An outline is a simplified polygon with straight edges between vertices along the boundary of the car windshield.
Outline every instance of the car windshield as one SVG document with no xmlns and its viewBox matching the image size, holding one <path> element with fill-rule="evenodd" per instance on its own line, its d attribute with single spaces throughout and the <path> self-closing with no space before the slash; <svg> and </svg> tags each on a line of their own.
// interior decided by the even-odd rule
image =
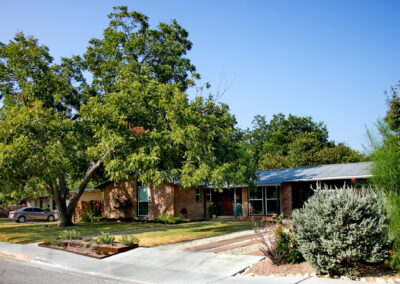
<svg viewBox="0 0 400 284">
<path fill-rule="evenodd" d="M 39 208 L 34 208 L 34 212 L 44 212 L 44 210 Z"/>
</svg>

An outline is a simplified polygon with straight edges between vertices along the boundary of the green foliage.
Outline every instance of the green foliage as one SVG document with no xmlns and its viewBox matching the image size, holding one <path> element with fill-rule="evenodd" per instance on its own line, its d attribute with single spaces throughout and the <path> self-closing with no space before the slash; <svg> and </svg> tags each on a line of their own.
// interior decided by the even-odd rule
<svg viewBox="0 0 400 284">
<path fill-rule="evenodd" d="M 328 132 L 325 125 L 321 122 L 317 123 L 313 121 L 311 117 L 298 117 L 290 114 L 287 118 L 282 114 L 276 114 L 268 124 L 263 116 L 256 116 L 253 121 L 253 129 L 247 133 L 247 139 L 253 154 L 253 158 L 259 169 L 270 169 L 291 167 L 310 166 L 322 164 L 357 162 L 364 157 L 356 151 L 343 144 L 335 145 L 333 141 L 328 141 Z"/>
<path fill-rule="evenodd" d="M 58 236 L 59 239 L 66 240 L 77 240 L 81 238 L 81 234 L 75 230 L 65 230 L 61 232 L 60 232 Z"/>
<path fill-rule="evenodd" d="M 282 231 L 277 234 L 277 242 L 276 253 L 280 255 L 281 258 L 283 263 L 290 263 L 294 264 L 296 263 L 300 263 L 304 261 L 304 259 L 301 253 L 298 248 L 298 245 L 295 239 L 291 233 Z"/>
<path fill-rule="evenodd" d="M 291 232 L 283 224 L 283 216 L 280 216 L 276 224 L 265 223 L 264 228 L 260 228 L 260 225 L 256 223 L 254 229 L 259 236 L 263 245 L 260 249 L 264 254 L 266 256 L 276 265 L 291 263 L 300 263 L 304 261 L 304 259 L 299 251 L 297 243 Z"/>
<path fill-rule="evenodd" d="M 354 190 L 350 188 L 341 188 L 334 191 L 317 189 L 315 193 L 306 203 L 304 207 L 293 212 L 293 231 L 301 252 L 304 257 L 314 268 L 318 274 L 341 275 L 354 275 L 354 269 L 356 265 L 364 262 L 369 263 L 377 263 L 383 261 L 385 257 L 386 233 L 388 228 L 382 196 L 368 189 Z"/>
<path fill-rule="evenodd" d="M 387 201 L 387 208 L 388 214 L 390 221 L 390 228 L 389 235 L 390 239 L 393 243 L 393 252 L 390 256 L 390 267 L 395 269 L 400 270 L 400 194 L 388 194 Z"/>
<path fill-rule="evenodd" d="M 81 239 L 85 242 L 90 242 L 94 240 L 90 237 L 84 237 Z"/>
<path fill-rule="evenodd" d="M 377 188 L 383 189 L 386 193 L 386 205 L 390 223 L 389 237 L 393 242 L 393 249 L 394 253 L 391 255 L 390 266 L 400 271 L 400 136 L 393 131 L 397 129 L 397 122 L 394 120 L 396 116 L 394 112 L 395 108 L 391 108 L 388 112 L 386 119 L 387 123 L 380 121 L 378 123 L 378 129 L 380 136 L 376 137 L 369 133 L 370 142 L 373 150 L 371 154 L 373 165 L 371 171 L 373 176 L 372 179 Z"/>
<path fill-rule="evenodd" d="M 216 203 L 212 203 L 214 204 L 209 205 L 208 210 L 210 218 L 211 217 L 214 215 L 221 215 L 221 210 L 220 206 Z"/>
<path fill-rule="evenodd" d="M 120 242 L 125 246 L 129 246 L 134 244 L 138 244 L 139 242 L 139 240 L 133 235 L 122 235 Z"/>
<path fill-rule="evenodd" d="M 93 210 L 89 209 L 90 210 L 85 210 L 82 217 L 82 221 L 85 222 L 97 222 L 103 219 L 104 219 L 104 217 L 100 215 L 101 211 L 99 208 L 94 208 Z"/>
<path fill-rule="evenodd" d="M 107 244 L 114 245 L 115 241 L 115 236 L 112 235 L 108 233 L 102 232 L 101 233 L 99 237 L 98 236 L 96 242 L 99 244 Z"/>
<path fill-rule="evenodd" d="M 95 216 L 93 211 L 91 210 L 85 210 L 83 215 L 82 217 L 82 221 L 85 222 L 92 222 L 92 218 Z"/>
<path fill-rule="evenodd" d="M 154 219 L 156 223 L 170 224 L 174 224 L 185 223 L 189 222 L 189 219 L 186 219 L 180 215 L 172 215 L 174 216 L 164 214 L 159 216 Z"/>
<path fill-rule="evenodd" d="M 54 240 L 50 243 L 54 246 L 65 247 L 66 247 L 66 243 L 64 241 L 56 240 L 58 239 Z"/>
<path fill-rule="evenodd" d="M 199 77 L 190 61 L 185 56 L 193 44 L 188 39 L 188 33 L 173 20 L 170 24 L 160 23 L 156 29 L 151 29 L 146 15 L 117 6 L 109 16 L 110 21 L 101 38 L 91 40 L 85 54 L 68 58 L 62 58 L 59 64 L 54 63 L 48 48 L 39 44 L 37 39 L 19 33 L 8 43 L 0 43 L 0 99 L 4 102 L 0 109 L 0 187 L 3 194 L 38 192 L 38 189 L 53 196 L 58 204 L 62 226 L 72 225 L 71 219 L 77 202 L 83 191 L 97 180 L 109 179 L 119 181 L 130 178 L 133 171 L 136 179 L 146 184 L 157 184 L 180 180 L 183 188 L 195 186 L 207 181 L 218 187 L 228 184 L 241 184 L 254 177 L 253 167 L 248 167 L 251 156 L 236 126 L 236 122 L 227 105 L 216 102 L 212 96 L 207 98 L 197 97 L 190 101 L 185 91 Z M 78 191 L 67 205 L 66 200 L 72 190 Z M 93 79 L 87 82 L 84 73 Z"/>
<path fill-rule="evenodd" d="M 387 94 L 387 103 L 388 109 L 386 114 L 385 121 L 388 125 L 390 129 L 398 133 L 399 133 L 400 129 L 400 100 L 399 93 L 400 83 L 393 87 L 391 89 L 390 94 Z"/>
</svg>

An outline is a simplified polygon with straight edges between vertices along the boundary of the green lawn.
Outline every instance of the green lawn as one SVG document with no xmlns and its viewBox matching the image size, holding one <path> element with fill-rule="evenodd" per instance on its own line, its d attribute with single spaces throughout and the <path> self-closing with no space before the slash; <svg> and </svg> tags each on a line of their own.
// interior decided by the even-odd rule
<svg viewBox="0 0 400 284">
<path fill-rule="evenodd" d="M 140 246 L 152 246 L 205 237 L 218 235 L 247 229 L 251 229 L 251 222 L 241 221 L 221 221 L 219 222 L 200 222 L 166 226 L 161 224 L 132 222 L 124 223 L 109 222 L 93 223 L 79 223 L 74 226 L 66 229 L 74 229 L 80 232 L 82 236 L 86 235 L 97 234 L 102 231 L 107 232 L 112 232 L 145 228 L 150 229 L 142 232 L 137 232 L 134 234 L 140 241 Z M 67 228 L 58 228 L 56 222 L 50 223 L 27 223 L 23 224 L 4 222 L 0 221 L 0 241 L 16 243 L 31 243 L 56 238 L 61 231 Z M 150 227 L 159 227 L 151 230 Z"/>
<path fill-rule="evenodd" d="M 21 243 L 30 243 L 37 242 L 49 239 L 53 239 L 57 237 L 60 231 L 68 229 L 74 229 L 84 235 L 96 234 L 102 231 L 107 232 L 120 231 L 134 229 L 147 228 L 157 226 L 161 226 L 163 225 L 152 223 L 144 223 L 134 222 L 124 223 L 110 222 L 88 223 L 80 223 L 76 224 L 72 227 L 64 228 L 58 228 L 57 226 L 58 222 L 23 223 L 25 224 L 0 222 L 0 241 L 4 242 Z"/>
<path fill-rule="evenodd" d="M 252 223 L 248 221 L 222 221 L 218 222 L 200 222 L 184 224 L 147 231 L 139 232 L 134 234 L 140 241 L 139 245 L 148 247 L 184 241 L 213 236 L 250 229 L 252 228 Z M 117 235 L 117 240 L 120 238 Z"/>
<path fill-rule="evenodd" d="M 10 219 L 6 218 L 0 218 L 0 225 L 6 223 L 12 222 Z"/>
</svg>

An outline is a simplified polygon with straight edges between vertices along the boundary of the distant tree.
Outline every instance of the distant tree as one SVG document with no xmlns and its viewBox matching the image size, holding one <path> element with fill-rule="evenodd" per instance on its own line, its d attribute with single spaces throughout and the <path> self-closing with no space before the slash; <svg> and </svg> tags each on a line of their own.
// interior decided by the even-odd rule
<svg viewBox="0 0 400 284">
<path fill-rule="evenodd" d="M 399 133 L 400 131 L 400 99 L 399 94 L 398 92 L 400 87 L 400 83 L 393 87 L 392 86 L 390 93 L 387 93 L 387 105 L 388 107 L 387 112 L 385 117 L 385 121 L 388 125 L 391 130 L 396 132 Z"/>
<path fill-rule="evenodd" d="M 249 145 L 253 152 L 253 159 L 259 169 L 273 169 L 291 167 L 310 166 L 324 164 L 355 162 L 362 160 L 363 156 L 356 151 L 343 144 L 335 145 L 335 143 L 328 140 L 328 132 L 326 126 L 321 122 L 314 122 L 311 117 L 300 117 L 292 115 L 286 116 L 282 114 L 276 114 L 268 124 L 263 116 L 256 116 L 253 122 L 253 129 L 248 131 Z"/>
<path fill-rule="evenodd" d="M 208 182 L 220 187 L 225 183 L 242 184 L 251 174 L 246 162 L 250 157 L 239 132 L 235 127 L 236 121 L 226 104 L 216 104 L 212 97 L 204 98 L 198 97 L 190 101 L 185 91 L 198 76 L 193 65 L 184 56 L 191 46 L 187 32 L 174 21 L 170 24 L 161 23 L 157 29 L 150 29 L 147 17 L 137 12 L 129 12 L 126 7 L 116 7 L 110 15 L 110 22 L 101 39 L 93 39 L 83 57 L 63 58 L 60 63 L 55 65 L 47 47 L 39 45 L 36 39 L 19 33 L 8 44 L 0 42 L 0 99 L 4 103 L 0 108 L 0 188 L 3 193 L 17 192 L 25 194 L 45 191 L 54 198 L 60 214 L 60 226 L 70 226 L 76 205 L 83 192 L 91 185 L 99 173 L 116 182 L 132 176 L 146 184 L 180 181 L 184 188 Z M 92 82 L 86 82 L 85 71 L 90 74 Z M 66 204 L 72 190 L 77 192 Z"/>
</svg>

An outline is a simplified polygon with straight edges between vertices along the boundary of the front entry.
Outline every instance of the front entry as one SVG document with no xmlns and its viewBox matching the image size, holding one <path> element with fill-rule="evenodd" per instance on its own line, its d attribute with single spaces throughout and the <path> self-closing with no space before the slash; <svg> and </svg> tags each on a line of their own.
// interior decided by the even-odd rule
<svg viewBox="0 0 400 284">
<path fill-rule="evenodd" d="M 212 192 L 212 199 L 214 203 L 218 208 L 218 216 L 242 216 L 242 190 L 239 188 L 236 189 L 233 188 L 229 189 L 225 189 L 221 192 Z"/>
<path fill-rule="evenodd" d="M 227 191 L 226 191 L 222 193 L 222 200 L 221 198 L 222 209 L 221 211 L 222 215 L 231 216 L 233 215 L 233 195 L 231 192 Z"/>
</svg>

